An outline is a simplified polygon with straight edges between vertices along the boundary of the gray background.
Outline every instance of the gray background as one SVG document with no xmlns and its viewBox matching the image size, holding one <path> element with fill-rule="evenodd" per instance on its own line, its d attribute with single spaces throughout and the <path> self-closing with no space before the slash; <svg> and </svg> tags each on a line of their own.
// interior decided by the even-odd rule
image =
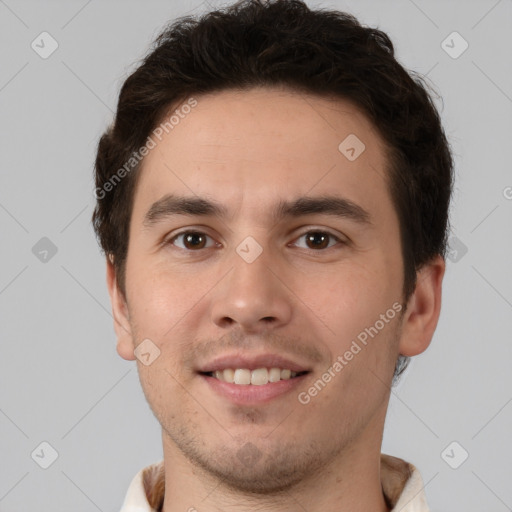
<svg viewBox="0 0 512 512">
<path fill-rule="evenodd" d="M 43 1 L 0 0 L 0 134 L 1 138 L 0 181 L 0 337 L 0 511 L 118 511 L 130 480 L 142 467 L 162 458 L 160 430 L 140 390 L 135 363 L 122 360 L 117 354 L 102 259 L 89 221 L 94 204 L 92 170 L 97 139 L 112 117 L 120 85 L 166 21 L 186 13 L 203 11 L 208 5 L 199 1 Z M 497 512 L 512 510 L 512 440 L 511 334 L 512 330 L 512 236 L 512 157 L 512 1 L 336 1 L 308 3 L 350 11 L 366 24 L 380 27 L 391 36 L 403 65 L 428 75 L 444 101 L 437 100 L 455 157 L 457 179 L 451 216 L 454 239 L 444 285 L 442 315 L 431 348 L 416 359 L 393 393 L 384 435 L 383 451 L 411 460 L 421 471 L 432 511 Z M 30 46 L 46 30 L 60 45 L 48 59 L 41 58 Z M 456 30 L 470 46 L 458 59 L 449 55 L 441 43 Z M 59 454 L 48 470 L 38 464 L 51 461 L 51 451 L 39 444 L 46 440 Z M 452 53 L 461 50 L 463 41 L 447 39 Z M 58 248 L 55 255 L 48 251 L 46 236 Z M 456 470 L 449 466 L 462 462 L 465 451 L 470 455 Z M 453 440 L 459 444 L 443 452 Z"/>
</svg>

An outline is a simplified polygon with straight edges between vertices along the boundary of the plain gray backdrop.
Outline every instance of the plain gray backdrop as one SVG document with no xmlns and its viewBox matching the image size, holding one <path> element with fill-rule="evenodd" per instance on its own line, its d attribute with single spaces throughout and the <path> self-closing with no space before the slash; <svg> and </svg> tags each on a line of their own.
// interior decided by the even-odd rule
<svg viewBox="0 0 512 512">
<path fill-rule="evenodd" d="M 126 362 L 116 354 L 111 310 L 105 282 L 105 264 L 95 240 L 90 220 L 94 204 L 93 165 L 98 137 L 111 121 L 121 83 L 169 19 L 223 5 L 217 1 L 40 1 L 0 0 L 0 125 L 1 129 L 0 192 L 0 337 L 0 512 L 118 511 L 130 481 L 141 468 L 162 458 L 160 429 L 140 389 L 135 362 Z M 455 157 L 456 182 L 451 213 L 452 239 L 444 284 L 442 316 L 428 352 L 416 358 L 393 393 L 384 434 L 383 451 L 413 462 L 421 471 L 432 512 L 503 512 L 512 509 L 512 372 L 512 272 L 512 169 L 512 0 L 450 1 L 401 0 L 391 1 L 332 1 L 307 3 L 346 10 L 366 24 L 384 29 L 394 42 L 399 60 L 408 68 L 425 74 L 443 99 L 436 100 Z"/>
</svg>

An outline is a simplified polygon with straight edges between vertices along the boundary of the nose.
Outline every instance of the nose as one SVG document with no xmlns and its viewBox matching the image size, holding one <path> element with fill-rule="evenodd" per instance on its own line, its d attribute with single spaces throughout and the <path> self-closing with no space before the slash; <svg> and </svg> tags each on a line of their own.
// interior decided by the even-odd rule
<svg viewBox="0 0 512 512">
<path fill-rule="evenodd" d="M 236 324 L 245 332 L 257 333 L 270 328 L 275 329 L 287 324 L 292 316 L 292 293 L 289 289 L 291 283 L 285 284 L 286 278 L 272 262 L 265 255 L 265 250 L 253 263 L 246 262 L 236 254 L 233 259 L 233 268 L 215 289 L 215 293 L 212 299 L 212 320 L 218 327 L 225 328 L 230 327 Z"/>
</svg>

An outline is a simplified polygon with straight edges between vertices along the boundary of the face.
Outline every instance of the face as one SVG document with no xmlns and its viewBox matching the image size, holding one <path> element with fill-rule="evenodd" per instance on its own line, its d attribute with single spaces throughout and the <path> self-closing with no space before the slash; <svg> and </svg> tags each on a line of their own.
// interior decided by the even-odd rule
<svg viewBox="0 0 512 512">
<path fill-rule="evenodd" d="M 329 465 L 359 445 L 380 444 L 391 379 L 404 334 L 401 323 L 403 272 L 398 219 L 387 188 L 385 147 L 374 126 L 351 103 L 275 89 L 257 88 L 243 92 L 227 91 L 196 97 L 197 103 L 146 156 L 134 198 L 127 262 L 125 298 L 113 290 L 113 300 L 118 303 L 118 352 L 127 359 L 134 359 L 134 349 L 145 340 L 142 361 L 138 360 L 139 375 L 147 400 L 161 425 L 166 448 L 208 473 L 222 478 L 235 488 L 248 490 L 284 488 Z"/>
</svg>

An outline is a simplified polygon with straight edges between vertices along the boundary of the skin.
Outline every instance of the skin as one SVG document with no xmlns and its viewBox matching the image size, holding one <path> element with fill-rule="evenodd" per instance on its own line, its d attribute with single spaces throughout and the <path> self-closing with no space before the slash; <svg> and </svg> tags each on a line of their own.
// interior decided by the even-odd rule
<svg viewBox="0 0 512 512">
<path fill-rule="evenodd" d="M 237 406 L 212 391 L 193 369 L 221 354 L 277 352 L 307 365 L 312 371 L 299 391 L 307 390 L 351 344 L 366 327 L 372 326 L 394 303 L 402 301 L 403 272 L 398 219 L 387 188 L 385 146 L 374 126 L 356 107 L 344 100 L 301 94 L 286 89 L 256 88 L 246 91 L 225 91 L 196 97 L 198 105 L 146 156 L 134 199 L 126 271 L 126 294 L 121 293 L 111 261 L 107 261 L 107 282 L 111 298 L 120 357 L 134 361 L 134 348 L 147 337 L 161 350 L 160 356 L 148 367 L 138 361 L 139 376 L 147 399 L 162 428 L 166 481 L 164 512 L 254 510 L 296 512 L 300 505 L 307 511 L 387 511 L 380 484 L 380 448 L 395 362 L 399 354 L 413 356 L 427 349 L 439 318 L 444 261 L 439 255 L 419 271 L 417 287 L 400 316 L 396 316 L 306 405 L 300 404 L 295 391 L 256 406 Z M 276 201 L 325 195 L 343 196 L 369 212 L 371 225 L 318 213 L 276 222 L 270 214 Z M 143 217 L 154 202 L 171 193 L 217 200 L 229 210 L 228 218 L 174 215 L 147 228 Z M 367 148 L 355 161 L 349 161 L 337 148 L 349 134 L 356 134 Z M 253 237 L 263 249 L 256 261 L 248 264 L 235 250 L 248 235 Z M 308 244 L 307 233 L 328 232 L 346 243 L 329 238 L 327 249 Z M 204 233 L 199 249 L 174 236 L 185 228 Z M 244 464 L 236 454 L 250 441 L 259 457 Z"/>
</svg>

